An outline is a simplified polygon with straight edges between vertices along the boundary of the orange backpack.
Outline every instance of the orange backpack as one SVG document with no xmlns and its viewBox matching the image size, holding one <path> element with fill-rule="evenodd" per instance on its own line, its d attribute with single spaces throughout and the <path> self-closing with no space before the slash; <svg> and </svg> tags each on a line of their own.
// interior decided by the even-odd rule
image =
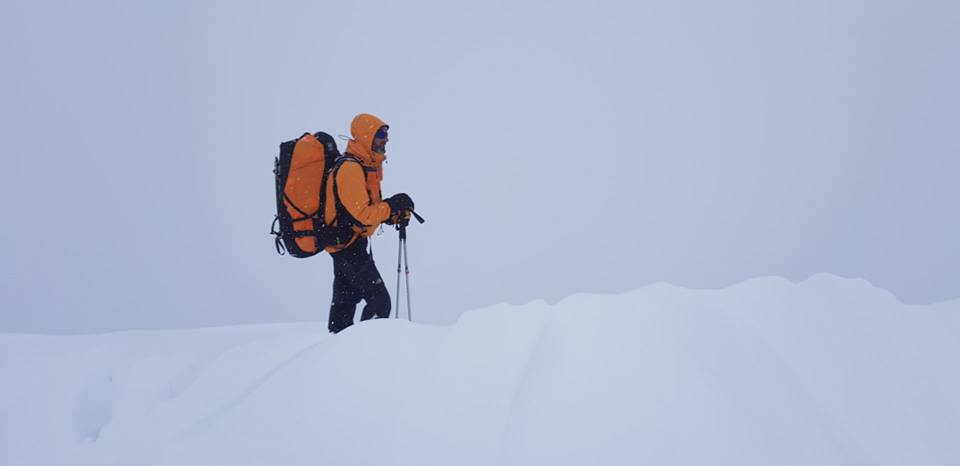
<svg viewBox="0 0 960 466">
<path fill-rule="evenodd" d="M 306 133 L 297 139 L 280 143 L 280 155 L 275 160 L 275 173 L 277 213 L 270 231 L 275 237 L 275 246 L 278 253 L 282 255 L 289 251 L 291 256 L 299 258 L 311 257 L 329 246 L 341 245 L 351 240 L 354 234 L 350 222 L 337 222 L 337 228 L 323 223 L 324 206 L 326 201 L 326 184 L 329 177 L 344 162 L 335 141 L 329 134 L 319 132 L 314 134 Z M 335 199 L 338 213 L 342 211 L 339 199 Z"/>
</svg>

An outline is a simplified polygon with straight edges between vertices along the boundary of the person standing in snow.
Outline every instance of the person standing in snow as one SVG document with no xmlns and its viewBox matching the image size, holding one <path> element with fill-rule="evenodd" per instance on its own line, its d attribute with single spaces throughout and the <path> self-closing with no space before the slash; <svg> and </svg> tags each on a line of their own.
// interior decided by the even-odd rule
<svg viewBox="0 0 960 466">
<path fill-rule="evenodd" d="M 378 117 L 368 114 L 358 114 L 351 123 L 351 138 L 344 155 L 345 159 L 327 185 L 327 199 L 334 199 L 334 189 L 340 202 L 326 202 L 324 217 L 326 225 L 339 225 L 347 221 L 353 225 L 354 236 L 343 247 L 326 247 L 333 260 L 334 272 L 333 293 L 327 330 L 335 334 L 352 325 L 357 306 L 362 299 L 366 303 L 361 314 L 361 321 L 373 318 L 388 318 L 391 310 L 390 296 L 368 248 L 368 239 L 381 223 L 393 224 L 407 221 L 414 206 L 412 199 L 403 192 L 382 200 L 380 186 L 382 180 L 389 126 Z"/>
</svg>

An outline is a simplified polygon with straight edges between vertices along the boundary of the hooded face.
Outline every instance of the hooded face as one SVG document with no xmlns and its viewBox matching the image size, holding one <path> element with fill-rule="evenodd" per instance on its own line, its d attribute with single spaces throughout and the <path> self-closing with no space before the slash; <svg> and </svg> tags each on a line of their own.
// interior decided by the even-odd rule
<svg viewBox="0 0 960 466">
<path fill-rule="evenodd" d="M 383 126 L 375 133 L 374 138 L 372 144 L 372 152 L 381 154 L 385 154 L 385 146 L 389 140 L 388 135 L 388 126 Z"/>
<path fill-rule="evenodd" d="M 368 114 L 359 114 L 353 120 L 351 126 L 352 139 L 349 143 L 346 151 L 358 157 L 364 164 L 374 166 L 380 165 L 385 158 L 386 131 L 389 127 L 382 120 L 375 116 Z M 376 135 L 382 129 L 384 138 L 377 138 Z"/>
</svg>

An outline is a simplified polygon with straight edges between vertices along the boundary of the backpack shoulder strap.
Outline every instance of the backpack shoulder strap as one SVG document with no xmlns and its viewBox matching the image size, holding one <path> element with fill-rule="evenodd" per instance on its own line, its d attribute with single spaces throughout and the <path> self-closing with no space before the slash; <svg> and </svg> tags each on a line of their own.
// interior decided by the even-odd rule
<svg viewBox="0 0 960 466">
<path fill-rule="evenodd" d="M 343 163 L 350 161 L 360 164 L 362 167 L 362 164 L 359 159 L 348 153 L 345 153 L 336 158 L 334 169 L 338 169 Z"/>
<path fill-rule="evenodd" d="M 330 173 L 333 183 L 333 191 L 335 203 L 337 224 L 341 226 L 364 226 L 361 222 L 354 218 L 344 206 L 339 195 L 339 188 L 337 182 L 337 174 L 339 170 L 344 163 L 351 162 L 357 163 L 362 169 L 365 168 L 358 158 L 346 153 L 337 158 Z"/>
</svg>

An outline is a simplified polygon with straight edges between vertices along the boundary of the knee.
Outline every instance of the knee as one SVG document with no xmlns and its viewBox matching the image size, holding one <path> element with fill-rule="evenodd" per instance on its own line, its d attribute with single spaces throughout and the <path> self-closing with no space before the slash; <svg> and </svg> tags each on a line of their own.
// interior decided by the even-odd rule
<svg viewBox="0 0 960 466">
<path fill-rule="evenodd" d="M 372 313 L 377 318 L 387 318 L 390 316 L 391 308 L 391 301 L 390 296 L 385 287 L 381 287 L 373 294 L 367 302 L 368 306 L 370 306 Z"/>
<path fill-rule="evenodd" d="M 350 290 L 335 290 L 332 296 L 331 306 L 336 307 L 343 307 L 356 306 L 363 298 L 356 293 Z"/>
</svg>

